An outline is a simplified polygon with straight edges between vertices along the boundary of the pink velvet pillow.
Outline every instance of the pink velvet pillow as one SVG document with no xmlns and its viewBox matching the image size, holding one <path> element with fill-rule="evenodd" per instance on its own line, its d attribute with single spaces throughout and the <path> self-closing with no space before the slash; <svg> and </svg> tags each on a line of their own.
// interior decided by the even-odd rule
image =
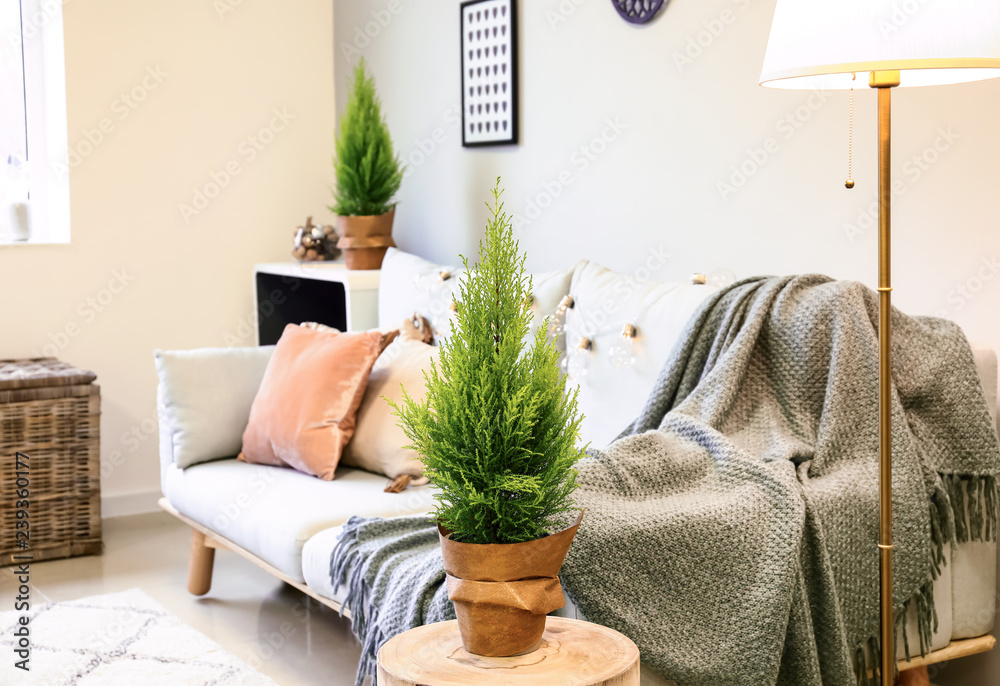
<svg viewBox="0 0 1000 686">
<path fill-rule="evenodd" d="M 382 335 L 377 331 L 358 333 L 336 333 L 311 329 L 289 324 L 284 330 L 267 367 L 257 395 L 252 405 L 249 422 L 243 436 L 243 449 L 238 459 L 252 463 L 290 467 L 326 480 L 332 480 L 344 447 L 354 433 L 356 413 L 363 397 L 372 367 L 381 352 Z"/>
</svg>

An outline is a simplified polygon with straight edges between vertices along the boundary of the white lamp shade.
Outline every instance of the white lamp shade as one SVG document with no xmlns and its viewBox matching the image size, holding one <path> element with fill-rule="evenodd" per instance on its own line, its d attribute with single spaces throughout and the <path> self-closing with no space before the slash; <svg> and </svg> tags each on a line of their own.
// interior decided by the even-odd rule
<svg viewBox="0 0 1000 686">
<path fill-rule="evenodd" d="M 1000 0 L 777 0 L 760 79 L 762 86 L 791 89 L 840 89 L 868 87 L 869 72 L 899 70 L 901 87 L 948 84 L 1000 77 Z"/>
</svg>

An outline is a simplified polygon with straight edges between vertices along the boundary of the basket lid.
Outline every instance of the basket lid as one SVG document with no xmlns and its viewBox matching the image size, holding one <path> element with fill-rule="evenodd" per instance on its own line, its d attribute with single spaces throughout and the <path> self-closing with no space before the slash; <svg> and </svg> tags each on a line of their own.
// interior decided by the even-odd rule
<svg viewBox="0 0 1000 686">
<path fill-rule="evenodd" d="M 36 388 L 55 386 L 67 386 L 89 384 L 97 378 L 93 372 L 82 370 L 52 357 L 9 360 L 0 360 L 0 390 Z"/>
</svg>

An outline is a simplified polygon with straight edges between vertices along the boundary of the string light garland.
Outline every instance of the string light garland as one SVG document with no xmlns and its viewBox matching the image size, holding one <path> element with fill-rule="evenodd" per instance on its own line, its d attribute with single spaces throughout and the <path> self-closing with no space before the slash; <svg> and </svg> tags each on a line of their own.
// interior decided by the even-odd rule
<svg viewBox="0 0 1000 686">
<path fill-rule="evenodd" d="M 590 338 L 585 336 L 580 339 L 578 344 L 567 356 L 565 363 L 565 371 L 567 375 L 571 380 L 579 382 L 586 377 L 589 371 L 589 365 L 591 357 L 592 342 Z"/>
<path fill-rule="evenodd" d="M 568 309 L 573 308 L 575 304 L 573 296 L 568 294 L 562 298 L 549 324 L 549 334 L 552 339 L 556 339 L 564 334 L 565 328 L 565 322 Z"/>
<path fill-rule="evenodd" d="M 622 330 L 620 340 L 613 346 L 609 350 L 608 354 L 612 363 L 615 368 L 629 367 L 635 364 L 636 360 L 634 349 L 634 344 L 637 333 L 636 327 L 630 323 L 626 323 Z"/>
</svg>

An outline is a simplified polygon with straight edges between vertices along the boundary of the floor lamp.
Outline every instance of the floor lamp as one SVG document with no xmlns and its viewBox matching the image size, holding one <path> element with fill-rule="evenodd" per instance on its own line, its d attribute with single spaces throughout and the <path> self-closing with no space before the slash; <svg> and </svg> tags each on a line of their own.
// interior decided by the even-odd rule
<svg viewBox="0 0 1000 686">
<path fill-rule="evenodd" d="M 952 0 L 933 2 L 882 0 L 777 0 L 760 80 L 762 86 L 786 89 L 849 89 L 867 86 L 878 90 L 878 170 L 879 228 L 878 255 L 879 330 L 880 508 L 879 519 L 881 683 L 886 686 L 894 684 L 896 666 L 892 592 L 891 390 L 890 165 L 891 89 L 895 87 L 934 86 L 1000 77 L 1000 2 L 996 0 Z M 846 185 L 849 189 L 855 184 L 849 175 Z"/>
</svg>

